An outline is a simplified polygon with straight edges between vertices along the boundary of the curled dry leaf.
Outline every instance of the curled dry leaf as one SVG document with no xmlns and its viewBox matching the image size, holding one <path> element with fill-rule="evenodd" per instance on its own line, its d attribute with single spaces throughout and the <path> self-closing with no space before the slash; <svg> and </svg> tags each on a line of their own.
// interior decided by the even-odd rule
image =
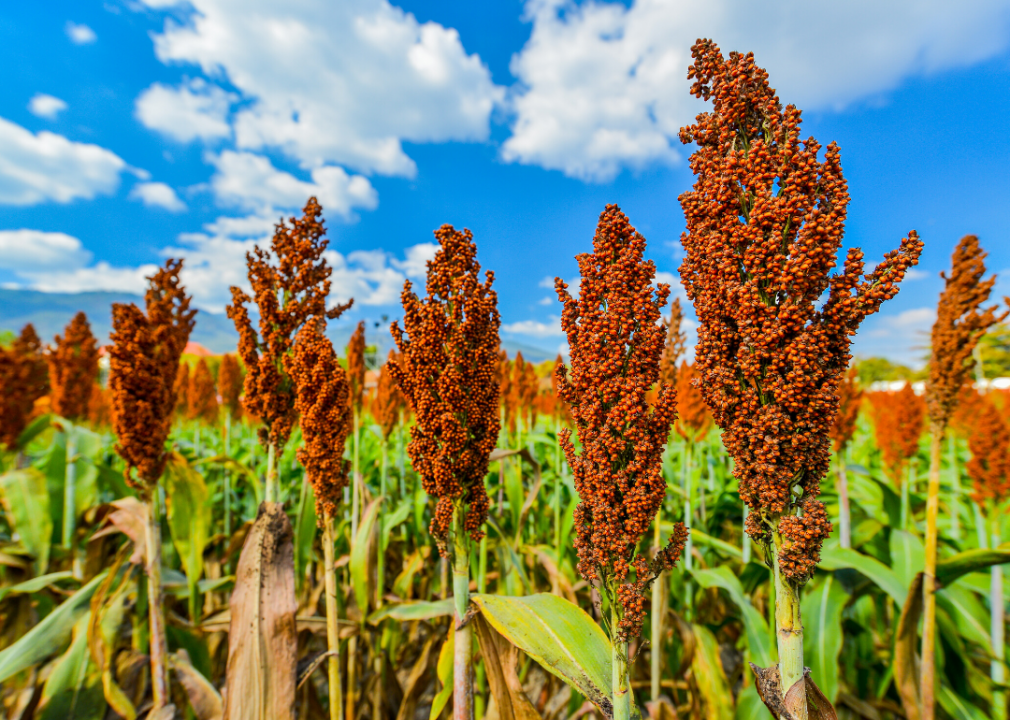
<svg viewBox="0 0 1010 720">
<path fill-rule="evenodd" d="M 193 666 L 185 649 L 181 649 L 169 656 L 169 662 L 176 679 L 185 691 L 194 715 L 199 720 L 223 720 L 223 704 L 221 696 L 211 683 L 197 670 Z"/>
<path fill-rule="evenodd" d="M 807 720 L 837 720 L 837 713 L 832 705 L 817 686 L 810 676 L 810 669 L 805 667 L 803 681 L 795 683 L 783 697 L 781 692 L 779 670 L 777 665 L 767 668 L 761 668 L 750 662 L 750 664 L 756 678 L 756 687 L 759 696 L 776 720 L 796 720 L 801 703 L 807 702 Z"/>
<path fill-rule="evenodd" d="M 109 503 L 116 509 L 107 515 L 105 519 L 109 524 L 92 534 L 91 541 L 118 532 L 125 534 L 134 544 L 134 550 L 129 559 L 134 565 L 143 565 L 146 547 L 144 531 L 147 515 L 147 506 L 134 497 L 130 496 Z"/>
<path fill-rule="evenodd" d="M 541 717 L 525 693 L 515 668 L 521 651 L 497 632 L 480 614 L 473 617 L 486 669 L 488 684 L 498 712 L 499 720 L 540 720 Z"/>
</svg>

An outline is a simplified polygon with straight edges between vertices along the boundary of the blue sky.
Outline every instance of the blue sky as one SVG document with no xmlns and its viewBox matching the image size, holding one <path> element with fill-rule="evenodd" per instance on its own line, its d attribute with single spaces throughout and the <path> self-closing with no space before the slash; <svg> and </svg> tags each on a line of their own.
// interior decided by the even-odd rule
<svg viewBox="0 0 1010 720">
<path fill-rule="evenodd" d="M 555 0 L 456 2 L 203 0 L 7 3 L 0 13 L 0 62 L 7 72 L 0 96 L 0 284 L 51 291 L 141 290 L 152 265 L 170 255 L 186 257 L 187 281 L 199 307 L 221 312 L 231 284 L 244 282 L 244 251 L 263 238 L 280 215 L 296 213 L 309 194 L 319 194 L 328 220 L 336 296 L 356 299 L 356 307 L 341 322 L 397 316 L 401 283 L 421 277 L 435 228 L 445 222 L 473 230 L 483 266 L 495 270 L 505 337 L 553 351 L 561 345 L 558 304 L 546 278 L 576 276 L 575 254 L 590 249 L 594 225 L 606 202 L 618 202 L 645 237 L 663 280 L 676 279 L 683 219 L 676 197 L 694 182 L 676 132 L 703 107 L 686 92 L 689 46 L 699 36 L 711 36 L 725 50 L 753 50 L 783 100 L 804 108 L 804 134 L 839 143 L 852 197 L 845 239 L 874 262 L 914 227 L 927 243 L 922 263 L 896 299 L 863 325 L 854 349 L 910 362 L 920 356 L 949 254 L 962 234 L 977 233 L 1010 295 L 1010 172 L 1010 132 L 1010 1 L 958 4 L 931 0 L 824 4 L 793 1 L 741 7 L 730 0 L 572 3 Z"/>
</svg>

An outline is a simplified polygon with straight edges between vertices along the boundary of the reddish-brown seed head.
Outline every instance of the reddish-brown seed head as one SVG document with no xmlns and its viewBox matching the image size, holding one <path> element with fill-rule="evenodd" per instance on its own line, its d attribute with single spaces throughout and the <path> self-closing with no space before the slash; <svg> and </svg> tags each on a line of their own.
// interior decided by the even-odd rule
<svg viewBox="0 0 1010 720">
<path fill-rule="evenodd" d="M 352 406 L 356 412 L 360 413 L 362 405 L 365 383 L 365 326 L 364 322 L 360 321 L 351 337 L 347 347 L 347 372 L 351 393 L 350 397 Z"/>
<path fill-rule="evenodd" d="M 213 424 L 218 420 L 219 410 L 216 384 L 205 359 L 201 357 L 189 378 L 187 417 L 191 420 L 196 420 L 208 424 Z"/>
<path fill-rule="evenodd" d="M 99 374 L 99 357 L 97 341 L 92 334 L 85 313 L 79 311 L 66 327 L 63 337 L 56 335 L 53 346 L 46 353 L 51 389 L 51 407 L 56 414 L 73 421 L 83 419 L 87 416 L 92 386 L 97 382 Z"/>
<path fill-rule="evenodd" d="M 979 411 L 969 438 L 969 449 L 972 455 L 965 468 L 974 483 L 972 498 L 981 505 L 991 504 L 993 508 L 1000 504 L 1010 493 L 1010 431 L 990 398 L 982 397 Z"/>
<path fill-rule="evenodd" d="M 228 413 L 232 420 L 238 420 L 241 415 L 241 398 L 243 382 L 243 373 L 237 357 L 231 354 L 227 354 L 222 357 L 218 375 L 218 383 L 223 409 Z"/>
<path fill-rule="evenodd" d="M 32 325 L 27 323 L 9 348 L 0 348 L 0 387 L 4 388 L 0 394 L 0 444 L 6 445 L 8 450 L 16 450 L 18 438 L 27 426 L 32 413 L 35 401 L 44 396 L 49 388 L 46 362 L 41 342 Z"/>
<path fill-rule="evenodd" d="M 880 450 L 883 463 L 895 484 L 900 484 L 907 470 L 909 461 L 918 452 L 919 440 L 924 428 L 926 407 L 924 398 L 916 395 L 910 383 L 906 382 L 898 392 L 872 392 L 867 395 L 870 405 L 877 445 Z"/>
</svg>

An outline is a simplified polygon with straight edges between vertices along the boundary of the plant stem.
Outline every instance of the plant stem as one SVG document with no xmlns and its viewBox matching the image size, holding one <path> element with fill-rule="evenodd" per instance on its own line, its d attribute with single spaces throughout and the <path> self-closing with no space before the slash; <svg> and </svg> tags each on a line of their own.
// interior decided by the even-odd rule
<svg viewBox="0 0 1010 720">
<path fill-rule="evenodd" d="M 227 537 L 231 537 L 231 502 L 230 473 L 226 465 L 224 469 L 223 485 L 224 484 L 223 494 L 224 512 L 224 533 Z M 230 458 L 230 447 L 231 421 L 230 412 L 225 412 L 224 439 L 224 455 Z"/>
<path fill-rule="evenodd" d="M 951 539 L 956 542 L 961 542 L 961 526 L 960 522 L 961 504 L 961 494 L 960 473 L 957 460 L 957 441 L 953 433 L 951 433 L 948 442 L 949 453 L 948 460 L 951 474 L 952 496 L 950 501 L 951 505 L 950 513 L 951 519 Z"/>
<path fill-rule="evenodd" d="M 462 622 L 466 615 L 469 604 L 469 540 L 465 528 L 464 506 L 461 499 L 455 503 L 453 515 L 453 592 L 455 613 L 453 712 L 454 720 L 473 720 L 473 692 L 472 627 L 469 623 L 464 626 Z"/>
<path fill-rule="evenodd" d="M 688 530 L 688 535 L 685 547 L 683 567 L 688 573 L 689 578 L 693 563 L 692 553 L 693 545 L 690 530 L 693 525 L 693 491 L 691 453 L 691 443 L 684 439 L 684 486 L 685 494 L 684 523 Z M 686 613 L 689 619 L 693 620 L 693 585 L 689 579 L 685 584 L 685 595 Z"/>
<path fill-rule="evenodd" d="M 838 484 L 840 544 L 842 548 L 851 548 L 851 520 L 847 480 L 847 470 L 845 458 L 845 449 L 843 448 L 837 454 L 837 470 Z"/>
<path fill-rule="evenodd" d="M 799 589 L 785 579 L 782 575 L 778 557 L 782 538 L 777 531 L 772 534 L 774 539 L 773 566 L 775 582 L 775 624 L 779 659 L 780 685 L 783 698 L 797 682 L 803 681 L 804 662 L 803 657 L 803 631 Z M 796 714 L 796 720 L 807 720 L 807 712 L 806 703 L 799 703 Z"/>
<path fill-rule="evenodd" d="M 360 499 L 359 494 L 359 418 L 357 410 L 353 409 L 352 459 L 352 477 L 351 482 L 352 486 L 351 521 L 351 537 L 354 538 L 357 534 Z"/>
<path fill-rule="evenodd" d="M 169 692 L 167 668 L 167 646 L 161 588 L 161 541 L 159 495 L 157 488 L 153 488 L 148 503 L 147 523 L 145 527 L 146 561 L 149 619 L 149 651 L 151 663 L 151 683 L 153 698 L 153 709 L 157 710 L 169 703 Z"/>
<path fill-rule="evenodd" d="M 742 534 L 742 561 L 745 566 L 751 561 L 751 557 L 752 549 L 749 535 L 745 531 Z M 741 527 L 745 528 L 748 515 L 749 509 L 746 503 L 743 503 L 743 514 Z"/>
<path fill-rule="evenodd" d="M 266 477 L 265 501 L 272 503 L 277 501 L 276 445 L 272 442 L 268 444 L 267 470 Z"/>
<path fill-rule="evenodd" d="M 388 538 L 385 532 L 380 532 L 378 539 L 376 596 L 375 601 L 376 610 L 382 606 L 385 582 L 385 553 L 388 543 Z M 381 466 L 379 496 L 384 498 L 386 494 L 387 478 L 388 450 L 388 441 L 383 437 L 381 444 Z M 382 529 L 386 503 L 382 501 L 379 505 L 378 514 L 378 527 Z"/>
<path fill-rule="evenodd" d="M 661 687 L 661 671 L 664 592 L 664 573 L 660 573 L 653 582 L 652 589 L 651 623 L 650 666 L 650 698 L 655 703 L 659 698 Z M 661 512 L 655 517 L 654 540 L 657 553 L 662 547 Z"/>
<path fill-rule="evenodd" d="M 330 720 L 340 720 L 342 704 L 342 691 L 339 673 L 339 636 L 336 575 L 334 553 L 333 518 L 328 515 L 325 519 L 323 540 L 324 560 L 325 601 L 328 651 L 334 653 L 328 659 L 329 711 Z"/>
<path fill-rule="evenodd" d="M 1003 587 L 1003 573 L 1002 566 L 997 564 L 991 567 L 990 607 L 991 611 L 991 642 L 994 656 L 990 665 L 990 675 L 994 684 L 993 697 L 994 720 L 1007 720 L 1007 701 L 1006 692 L 1000 688 L 1006 683 L 1005 658 L 1005 611 Z M 998 515 L 994 510 L 992 514 L 991 547 L 996 548 L 1000 544 L 999 521 Z"/>
<path fill-rule="evenodd" d="M 358 637 L 355 635 L 349 639 L 347 654 L 347 668 L 346 672 L 347 684 L 347 691 L 345 697 L 345 716 L 346 720 L 356 720 L 356 711 L 355 713 L 357 682 L 357 643 Z"/>
<path fill-rule="evenodd" d="M 912 467 L 910 462 L 908 471 L 902 475 L 900 487 L 900 496 L 901 500 L 900 511 L 900 529 L 907 531 L 909 526 L 910 484 L 912 471 Z"/>
<path fill-rule="evenodd" d="M 921 720 L 933 720 L 935 713 L 935 650 L 936 616 L 935 579 L 937 556 L 937 523 L 940 483 L 940 471 L 943 431 L 942 427 L 933 427 L 931 432 L 929 477 L 928 481 L 926 519 L 925 564 L 923 583 L 923 599 L 924 607 L 921 658 L 920 693 L 922 700 L 922 713 Z"/>
<path fill-rule="evenodd" d="M 561 562 L 561 549 L 560 545 L 562 472 L 563 463 L 559 436 L 560 428 L 560 420 L 555 418 L 555 465 L 556 469 L 555 488 L 553 501 L 554 521 L 554 544 L 556 552 L 556 559 L 559 569 Z"/>
<path fill-rule="evenodd" d="M 613 716 L 613 720 L 630 720 L 631 712 L 631 695 L 629 669 L 627 663 L 628 642 L 619 642 L 616 637 L 616 633 L 620 620 L 618 609 L 618 602 L 611 602 L 612 668 Z"/>
<path fill-rule="evenodd" d="M 69 423 L 64 423 L 64 429 L 66 441 L 65 452 L 65 478 L 62 532 L 62 543 L 70 552 L 72 559 L 75 554 L 74 541 L 74 536 L 76 528 L 76 435 L 74 427 Z"/>
</svg>

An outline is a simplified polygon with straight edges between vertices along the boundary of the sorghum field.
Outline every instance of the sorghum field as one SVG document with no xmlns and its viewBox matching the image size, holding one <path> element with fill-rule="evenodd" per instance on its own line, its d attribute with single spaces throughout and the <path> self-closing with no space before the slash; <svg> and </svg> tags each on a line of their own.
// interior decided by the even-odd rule
<svg viewBox="0 0 1010 720">
<path fill-rule="evenodd" d="M 556 282 L 569 356 L 537 366 L 502 352 L 493 272 L 478 263 L 480 237 L 444 224 L 424 287 L 403 287 L 401 320 L 391 325 L 396 351 L 376 358 L 362 323 L 346 348 L 333 348 L 325 327 L 348 308 L 332 304 L 323 210 L 314 198 L 247 259 L 251 296 L 235 288 L 228 312 L 241 338 L 235 353 L 217 357 L 185 352 L 197 313 L 171 259 L 150 279 L 144 306 L 114 305 L 112 343 L 100 349 L 82 313 L 49 342 L 28 326 L 1 352 L 0 701 L 6 718 L 437 720 L 574 720 L 578 718 L 977 719 L 1007 717 L 1005 588 L 1000 564 L 1010 562 L 1005 502 L 1010 486 L 1010 395 L 984 384 L 976 347 L 1007 315 L 989 296 L 994 282 L 975 236 L 957 245 L 938 303 L 926 380 L 919 389 L 875 390 L 860 380 L 849 346 L 862 321 L 894 296 L 924 247 L 913 230 L 882 259 L 842 248 L 848 195 L 837 146 L 802 139 L 800 110 L 780 103 L 754 59 L 698 41 L 690 76 L 707 110 L 681 132 L 697 182 L 679 197 L 687 222 L 681 278 L 699 323 L 697 346 L 686 348 L 681 308 L 644 258 L 646 241 L 616 204 L 605 206 L 581 256 L 579 288 Z"/>
</svg>

